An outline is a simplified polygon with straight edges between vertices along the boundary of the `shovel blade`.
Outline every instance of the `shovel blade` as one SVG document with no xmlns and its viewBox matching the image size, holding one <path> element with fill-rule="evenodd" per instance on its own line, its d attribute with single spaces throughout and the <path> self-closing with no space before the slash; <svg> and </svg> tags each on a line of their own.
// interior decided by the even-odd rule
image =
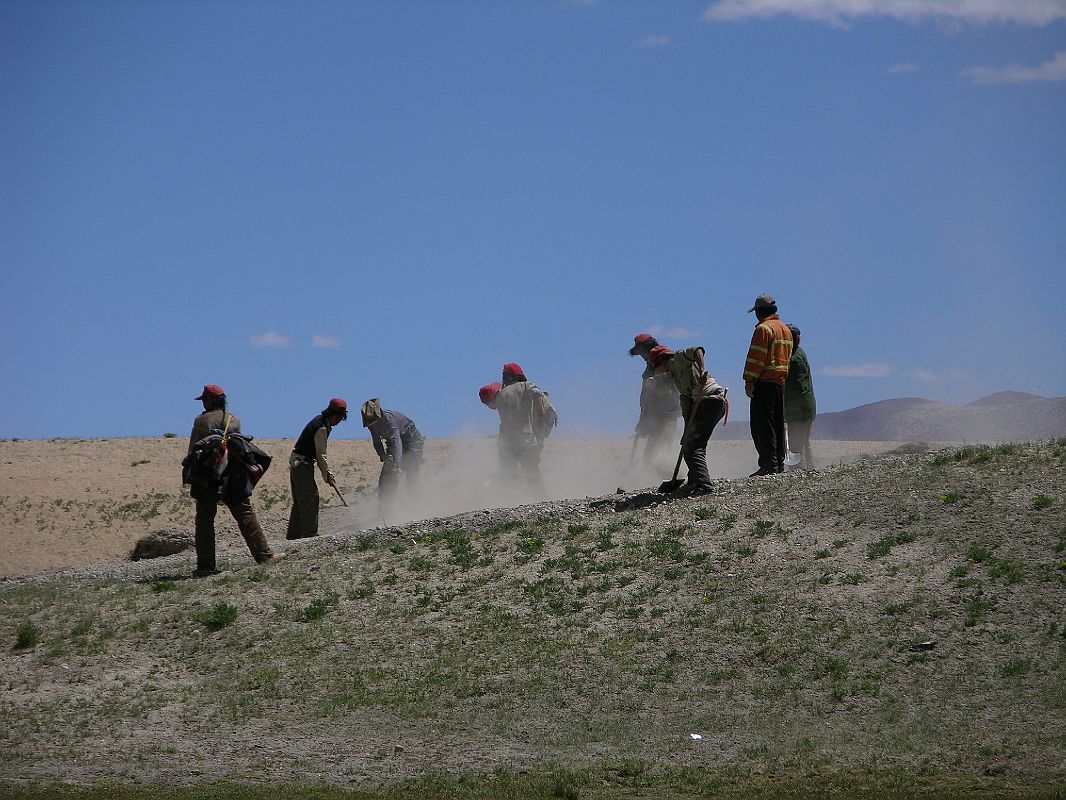
<svg viewBox="0 0 1066 800">
<path fill-rule="evenodd" d="M 677 479 L 673 480 L 664 481 L 659 487 L 657 492 L 667 494 L 674 492 L 684 484 L 684 479 Z"/>
</svg>

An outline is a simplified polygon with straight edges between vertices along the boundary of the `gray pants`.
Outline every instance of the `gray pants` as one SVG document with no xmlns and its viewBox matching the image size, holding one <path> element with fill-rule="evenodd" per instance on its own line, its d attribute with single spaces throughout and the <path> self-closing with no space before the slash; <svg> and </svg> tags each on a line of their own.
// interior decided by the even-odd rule
<svg viewBox="0 0 1066 800">
<path fill-rule="evenodd" d="M 399 486 L 401 471 L 405 477 L 406 485 L 408 492 L 415 491 L 418 485 L 424 450 L 424 439 L 420 439 L 415 442 L 405 443 L 401 461 L 399 465 L 389 461 L 383 462 L 381 472 L 379 476 L 378 495 L 383 512 L 388 513 L 395 507 L 395 501 Z"/>
</svg>

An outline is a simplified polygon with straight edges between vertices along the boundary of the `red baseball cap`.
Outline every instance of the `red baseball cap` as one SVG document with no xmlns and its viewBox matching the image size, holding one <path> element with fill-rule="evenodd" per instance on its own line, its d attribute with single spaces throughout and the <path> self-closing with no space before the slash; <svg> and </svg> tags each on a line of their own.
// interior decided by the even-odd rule
<svg viewBox="0 0 1066 800">
<path fill-rule="evenodd" d="M 326 411 L 332 413 L 341 413 L 346 416 L 348 412 L 347 402 L 340 398 L 332 398 L 329 402 Z"/>
<path fill-rule="evenodd" d="M 674 351 L 664 346 L 659 345 L 651 349 L 649 353 L 649 359 L 652 365 L 657 367 L 658 366 L 667 359 L 674 354 Z"/>
<path fill-rule="evenodd" d="M 220 398 L 226 396 L 222 387 L 214 384 L 204 385 L 202 394 L 193 399 L 201 400 L 205 398 Z"/>
<path fill-rule="evenodd" d="M 646 333 L 642 333 L 634 336 L 634 345 L 629 351 L 629 356 L 634 356 L 646 349 L 649 350 L 653 347 L 658 345 L 656 338 L 650 334 Z"/>
<path fill-rule="evenodd" d="M 526 377 L 521 367 L 516 363 L 508 363 L 503 366 L 502 376 L 504 380 L 516 378 L 524 378 Z"/>
<path fill-rule="evenodd" d="M 493 383 L 483 386 L 479 390 L 479 397 L 482 403 L 488 405 L 493 401 L 501 389 L 502 387 L 500 383 Z"/>
</svg>

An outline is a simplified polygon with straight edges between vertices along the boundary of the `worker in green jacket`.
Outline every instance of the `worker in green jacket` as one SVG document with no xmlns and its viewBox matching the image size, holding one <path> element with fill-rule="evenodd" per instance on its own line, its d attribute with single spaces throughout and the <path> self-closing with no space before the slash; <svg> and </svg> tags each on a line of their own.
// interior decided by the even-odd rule
<svg viewBox="0 0 1066 800">
<path fill-rule="evenodd" d="M 792 332 L 794 345 L 789 365 L 788 377 L 784 385 L 784 418 L 787 429 L 787 437 L 789 450 L 800 457 L 800 463 L 793 468 L 800 469 L 809 469 L 815 467 L 810 444 L 811 429 L 816 416 L 816 402 L 809 362 L 804 350 L 800 346 L 801 330 L 790 323 L 787 327 Z"/>
</svg>

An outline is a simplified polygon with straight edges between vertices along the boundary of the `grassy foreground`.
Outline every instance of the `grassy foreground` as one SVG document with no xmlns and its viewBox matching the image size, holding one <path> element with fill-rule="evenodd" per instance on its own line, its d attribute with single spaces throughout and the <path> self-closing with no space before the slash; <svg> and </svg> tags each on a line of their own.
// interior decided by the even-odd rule
<svg viewBox="0 0 1066 800">
<path fill-rule="evenodd" d="M 1055 800 L 1066 797 L 1066 788 L 1053 781 L 1024 785 L 998 777 L 968 778 L 920 775 L 909 773 L 880 774 L 792 775 L 746 776 L 725 773 L 672 771 L 649 773 L 643 765 L 631 764 L 581 772 L 557 771 L 536 775 L 471 775 L 406 781 L 385 789 L 357 790 L 325 786 L 267 786 L 217 785 L 208 787 L 164 788 L 105 785 L 94 788 L 13 789 L 7 796 L 12 800 L 282 800 L 548 800 L 633 800 L 651 798 L 686 800 L 803 800 L 807 798 L 868 798 L 872 800 L 919 800 L 933 798 L 997 798 Z"/>
<path fill-rule="evenodd" d="M 1041 444 L 972 447 L 724 485 L 715 496 L 651 506 L 576 503 L 500 512 L 478 523 L 448 520 L 408 526 L 381 540 L 355 536 L 322 541 L 266 568 L 248 564 L 200 582 L 164 570 L 147 578 L 116 574 L 90 584 L 45 580 L 0 586 L 0 627 L 10 642 L 0 658 L 0 782 L 5 797 L 165 798 L 440 798 L 1061 797 L 1066 777 L 1066 440 Z"/>
</svg>

